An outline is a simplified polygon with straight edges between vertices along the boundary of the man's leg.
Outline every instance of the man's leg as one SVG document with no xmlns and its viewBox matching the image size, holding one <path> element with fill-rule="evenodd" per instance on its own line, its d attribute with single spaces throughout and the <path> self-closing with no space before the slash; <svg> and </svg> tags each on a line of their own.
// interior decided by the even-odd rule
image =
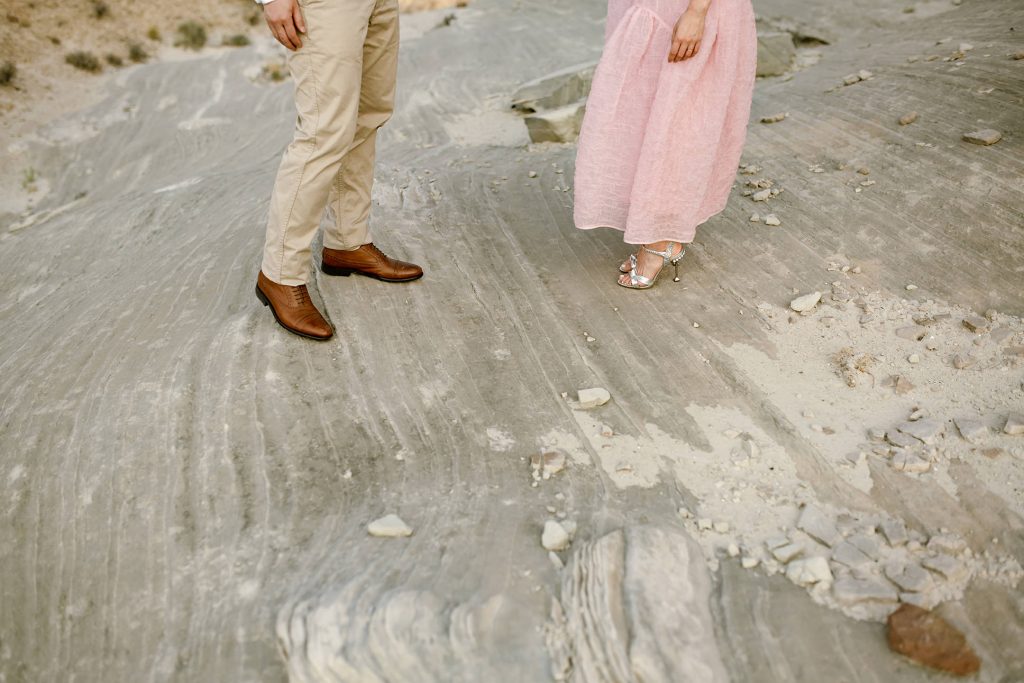
<svg viewBox="0 0 1024 683">
<path fill-rule="evenodd" d="M 262 270 L 266 277 L 277 284 L 291 286 L 303 285 L 308 279 L 310 248 L 336 178 L 346 156 L 351 149 L 357 132 L 363 73 L 364 47 L 378 2 L 374 0 L 300 0 L 307 27 L 302 47 L 290 57 L 289 64 L 295 85 L 295 98 L 298 115 L 294 141 L 287 148 L 280 166 L 271 202 Z"/>
<path fill-rule="evenodd" d="M 361 87 L 356 128 L 352 145 L 331 187 L 329 205 L 333 225 L 324 232 L 324 245 L 330 249 L 343 250 L 355 249 L 372 241 L 369 231 L 369 219 L 374 171 L 377 132 L 390 118 L 393 112 L 399 48 L 398 0 L 376 0 L 363 45 Z"/>
<path fill-rule="evenodd" d="M 397 0 L 377 0 L 364 44 L 362 86 L 356 130 L 352 146 L 332 187 L 330 201 L 333 225 L 325 231 L 322 270 L 330 275 L 345 275 L 357 273 L 388 282 L 407 282 L 420 278 L 424 273 L 419 266 L 388 257 L 372 244 L 369 228 L 377 130 L 389 119 L 393 110 L 399 34 Z"/>
</svg>

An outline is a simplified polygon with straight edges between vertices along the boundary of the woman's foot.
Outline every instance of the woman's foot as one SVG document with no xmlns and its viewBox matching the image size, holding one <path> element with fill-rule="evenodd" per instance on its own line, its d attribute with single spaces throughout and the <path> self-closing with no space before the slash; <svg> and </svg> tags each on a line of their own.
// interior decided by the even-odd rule
<svg viewBox="0 0 1024 683">
<path fill-rule="evenodd" d="M 622 274 L 617 282 L 624 287 L 642 289 L 652 286 L 663 268 L 667 265 L 676 265 L 685 252 L 685 245 L 678 242 L 668 241 L 662 241 L 640 246 L 635 254 L 631 255 L 620 267 Z"/>
</svg>

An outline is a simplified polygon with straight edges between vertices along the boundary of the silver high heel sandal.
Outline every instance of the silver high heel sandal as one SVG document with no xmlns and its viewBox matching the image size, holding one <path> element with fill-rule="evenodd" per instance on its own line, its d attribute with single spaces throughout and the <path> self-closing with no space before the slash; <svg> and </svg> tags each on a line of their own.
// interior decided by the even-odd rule
<svg viewBox="0 0 1024 683">
<path fill-rule="evenodd" d="M 661 273 L 667 265 L 672 265 L 674 269 L 674 282 L 679 282 L 678 265 L 687 251 L 682 243 L 669 242 L 665 252 L 653 250 L 642 244 L 641 248 L 648 253 L 662 257 L 663 261 L 662 267 L 652 279 L 639 274 L 637 270 L 638 262 L 635 254 L 631 254 L 629 258 L 630 270 L 621 272 L 628 273 L 630 280 L 629 284 L 624 284 L 617 279 L 617 284 L 630 289 L 645 289 L 653 287 Z M 682 248 L 678 254 L 672 255 L 672 249 L 676 243 Z"/>
</svg>

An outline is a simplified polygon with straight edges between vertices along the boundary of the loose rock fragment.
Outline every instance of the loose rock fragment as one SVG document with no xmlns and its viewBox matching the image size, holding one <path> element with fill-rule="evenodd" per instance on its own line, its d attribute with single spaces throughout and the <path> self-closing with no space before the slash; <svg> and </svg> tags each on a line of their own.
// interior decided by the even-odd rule
<svg viewBox="0 0 1024 683">
<path fill-rule="evenodd" d="M 760 119 L 760 122 L 764 124 L 768 124 L 780 122 L 784 120 L 788 117 L 788 111 L 783 113 L 778 113 L 773 115 L 765 116 Z"/>
<path fill-rule="evenodd" d="M 915 122 L 918 118 L 918 114 L 915 110 L 900 117 L 898 120 L 899 125 L 904 126 L 909 125 Z"/>
<path fill-rule="evenodd" d="M 764 223 L 769 226 L 780 226 L 781 222 L 779 218 L 774 214 L 768 214 L 765 218 Z"/>
<path fill-rule="evenodd" d="M 977 358 L 970 354 L 955 354 L 952 361 L 953 367 L 959 370 L 965 369 L 973 365 L 977 362 Z"/>
<path fill-rule="evenodd" d="M 565 454 L 560 452 L 547 452 L 542 455 L 542 478 L 547 479 L 560 472 L 565 468 L 566 460 Z"/>
<path fill-rule="evenodd" d="M 569 534 L 563 526 L 556 520 L 546 520 L 542 534 L 541 543 L 544 548 L 549 551 L 560 551 L 565 549 L 569 544 Z"/>
<path fill-rule="evenodd" d="M 966 141 L 975 144 L 984 146 L 993 145 L 1001 140 L 1002 135 L 999 131 L 992 129 L 984 129 L 976 131 L 970 132 L 963 134 L 962 138 Z"/>
<path fill-rule="evenodd" d="M 928 471 L 931 467 L 931 463 L 914 453 L 902 451 L 894 454 L 891 464 L 892 468 L 898 471 L 913 473 L 923 473 Z"/>
<path fill-rule="evenodd" d="M 846 577 L 836 581 L 833 587 L 833 592 L 836 598 L 841 604 L 850 605 L 866 602 L 895 602 L 899 599 L 897 591 L 889 584 L 877 579 L 859 579 Z"/>
<path fill-rule="evenodd" d="M 776 560 L 783 563 L 787 563 L 804 552 L 804 548 L 802 544 L 798 543 L 788 543 L 788 544 L 772 549 L 771 551 Z"/>
<path fill-rule="evenodd" d="M 887 577 L 902 590 L 919 593 L 924 592 L 930 589 L 934 586 L 934 581 L 931 574 L 916 564 L 910 564 L 904 567 L 887 567 L 885 571 Z"/>
<path fill-rule="evenodd" d="M 1024 435 L 1024 416 L 1017 414 L 1010 414 L 1007 418 L 1003 431 L 1005 434 L 1017 436 L 1020 435 Z"/>
<path fill-rule="evenodd" d="M 610 394 L 605 388 L 592 388 L 579 390 L 577 395 L 581 409 L 588 409 L 600 406 L 605 404 L 611 399 Z"/>
<path fill-rule="evenodd" d="M 832 559 L 836 562 L 851 568 L 857 568 L 867 566 L 874 561 L 850 542 L 840 542 L 833 551 Z"/>
<path fill-rule="evenodd" d="M 914 389 L 914 385 L 903 375 L 895 377 L 894 385 L 895 393 L 901 395 L 905 394 Z"/>
<path fill-rule="evenodd" d="M 887 622 L 887 639 L 891 649 L 925 666 L 963 676 L 975 673 L 981 668 L 981 662 L 960 631 L 936 614 L 914 605 L 904 604 L 889 616 Z"/>
<path fill-rule="evenodd" d="M 752 194 L 751 199 L 756 202 L 766 201 L 773 196 L 771 189 L 762 189 Z"/>
<path fill-rule="evenodd" d="M 815 292 L 800 296 L 790 302 L 790 308 L 797 312 L 804 312 L 812 310 L 821 301 L 821 292 Z"/>
<path fill-rule="evenodd" d="M 945 427 L 944 423 L 930 419 L 922 419 L 912 422 L 905 422 L 898 425 L 897 429 L 904 434 L 909 435 L 928 445 L 935 443 L 936 439 L 944 433 Z"/>
<path fill-rule="evenodd" d="M 786 567 L 786 577 L 797 585 L 806 586 L 821 583 L 832 583 L 833 577 L 827 560 L 822 557 L 812 557 L 805 559 L 793 561 Z"/>
<path fill-rule="evenodd" d="M 955 581 L 965 577 L 968 572 L 967 568 L 960 562 L 951 556 L 945 554 L 941 554 L 934 557 L 927 557 L 922 561 L 922 565 L 928 569 L 937 573 L 950 580 Z"/>
<path fill-rule="evenodd" d="M 792 34 L 788 32 L 759 32 L 757 38 L 757 48 L 756 73 L 757 77 L 774 76 L 780 76 L 787 72 L 790 68 L 796 55 L 796 50 Z"/>
<path fill-rule="evenodd" d="M 928 333 L 926 329 L 917 325 L 898 328 L 895 332 L 896 335 L 902 338 L 913 341 L 921 341 Z"/>
<path fill-rule="evenodd" d="M 954 422 L 961 436 L 969 442 L 975 443 L 987 435 L 989 430 L 987 426 L 982 422 L 978 420 L 963 418 L 955 418 Z"/>
<path fill-rule="evenodd" d="M 879 526 L 879 528 L 891 547 L 897 547 L 905 545 L 908 540 L 908 535 L 905 527 L 901 520 L 890 519 L 884 519 Z"/>
<path fill-rule="evenodd" d="M 887 442 L 899 448 L 912 448 L 917 447 L 919 442 L 914 438 L 897 429 L 886 431 L 885 438 Z"/>
<path fill-rule="evenodd" d="M 798 528 L 817 540 L 831 547 L 841 540 L 841 536 L 830 518 L 819 508 L 813 505 L 807 505 L 803 510 L 797 522 Z"/>
<path fill-rule="evenodd" d="M 978 316 L 968 316 L 962 320 L 962 325 L 969 330 L 978 334 L 980 334 L 988 331 L 990 322 L 988 319 Z"/>
<path fill-rule="evenodd" d="M 406 524 L 401 518 L 394 514 L 389 514 L 385 516 L 369 523 L 367 528 L 370 535 L 377 537 L 407 537 L 412 535 L 413 529 Z"/>
</svg>

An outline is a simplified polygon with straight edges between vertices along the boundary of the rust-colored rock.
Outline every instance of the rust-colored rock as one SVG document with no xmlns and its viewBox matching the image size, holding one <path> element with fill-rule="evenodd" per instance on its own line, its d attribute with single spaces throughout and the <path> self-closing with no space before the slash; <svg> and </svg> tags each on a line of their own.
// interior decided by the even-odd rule
<svg viewBox="0 0 1024 683">
<path fill-rule="evenodd" d="M 980 669 L 981 662 L 962 633 L 937 614 L 911 604 L 904 604 L 888 617 L 888 641 L 891 649 L 923 665 L 962 676 L 973 674 Z"/>
</svg>

